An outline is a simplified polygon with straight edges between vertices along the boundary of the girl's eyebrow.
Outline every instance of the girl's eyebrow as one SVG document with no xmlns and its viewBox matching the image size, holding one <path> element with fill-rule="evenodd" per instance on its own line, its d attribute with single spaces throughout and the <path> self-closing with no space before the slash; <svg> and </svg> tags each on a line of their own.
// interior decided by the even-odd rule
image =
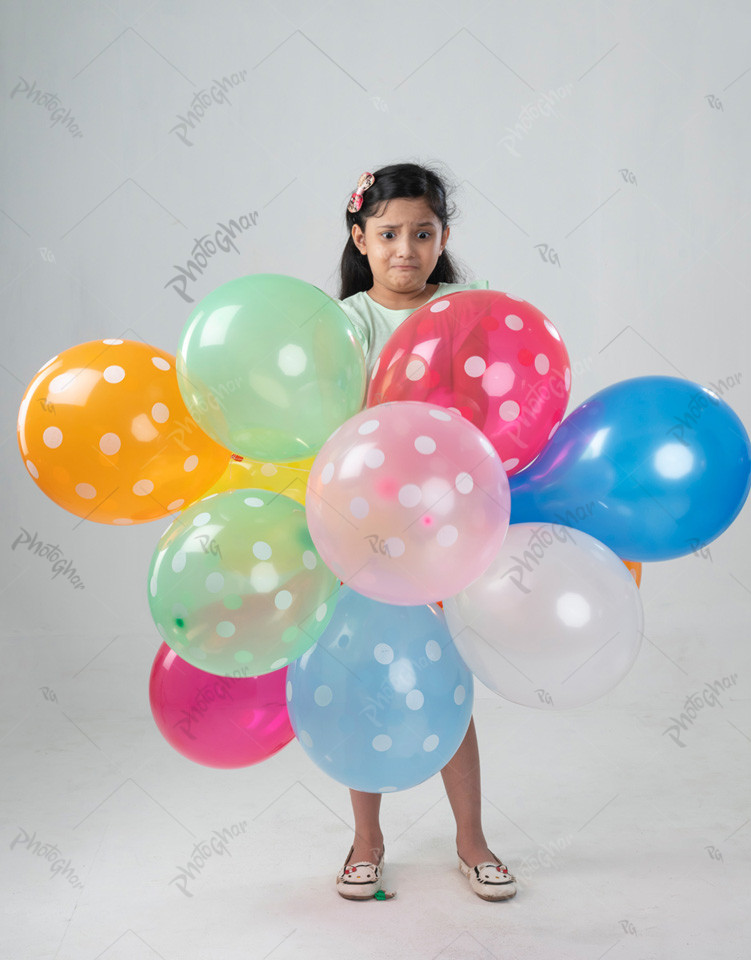
<svg viewBox="0 0 751 960">
<path fill-rule="evenodd" d="M 415 225 L 416 226 L 420 227 L 427 226 L 434 226 L 436 222 L 432 221 L 424 221 Z M 400 224 L 382 224 L 380 229 L 386 228 L 391 229 L 402 226 Z"/>
</svg>

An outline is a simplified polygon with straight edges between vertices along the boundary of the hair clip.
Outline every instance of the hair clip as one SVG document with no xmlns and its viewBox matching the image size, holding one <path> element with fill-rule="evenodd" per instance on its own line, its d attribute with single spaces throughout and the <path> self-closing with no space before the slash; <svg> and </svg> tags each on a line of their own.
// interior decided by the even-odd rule
<svg viewBox="0 0 751 960">
<path fill-rule="evenodd" d="M 363 194 L 374 182 L 374 174 L 367 172 L 360 176 L 356 190 L 351 195 L 349 202 L 347 206 L 347 210 L 352 213 L 357 213 L 361 208 L 363 201 Z"/>
</svg>

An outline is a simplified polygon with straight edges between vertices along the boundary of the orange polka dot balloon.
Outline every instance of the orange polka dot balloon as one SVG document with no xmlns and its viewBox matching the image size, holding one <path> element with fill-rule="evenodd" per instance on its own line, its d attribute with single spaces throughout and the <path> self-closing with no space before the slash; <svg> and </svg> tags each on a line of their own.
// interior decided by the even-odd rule
<svg viewBox="0 0 751 960">
<path fill-rule="evenodd" d="M 204 433 L 189 414 L 178 389 L 174 356 L 142 342 L 114 339 L 89 341 L 69 348 L 45 363 L 30 383 L 21 402 L 18 419 L 18 442 L 27 470 L 44 493 L 67 511 L 95 522 L 123 525 L 141 523 L 164 517 L 201 496 L 224 471 L 230 452 Z"/>
</svg>

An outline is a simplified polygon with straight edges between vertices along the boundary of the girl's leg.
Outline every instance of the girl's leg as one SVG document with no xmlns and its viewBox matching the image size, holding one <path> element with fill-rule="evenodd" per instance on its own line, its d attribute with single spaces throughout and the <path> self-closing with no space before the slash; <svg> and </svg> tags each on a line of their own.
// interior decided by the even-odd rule
<svg viewBox="0 0 751 960">
<path fill-rule="evenodd" d="M 483 832 L 481 820 L 481 801 L 480 760 L 474 721 L 472 716 L 466 735 L 452 759 L 441 771 L 447 795 L 451 805 L 457 826 L 456 842 L 458 855 L 471 867 L 486 861 L 498 862 L 489 849 Z"/>
<path fill-rule="evenodd" d="M 355 831 L 354 848 L 350 862 L 354 863 L 364 861 L 378 863 L 383 851 L 383 837 L 379 821 L 381 794 L 363 792 L 351 789 L 350 793 L 355 822 Z"/>
</svg>

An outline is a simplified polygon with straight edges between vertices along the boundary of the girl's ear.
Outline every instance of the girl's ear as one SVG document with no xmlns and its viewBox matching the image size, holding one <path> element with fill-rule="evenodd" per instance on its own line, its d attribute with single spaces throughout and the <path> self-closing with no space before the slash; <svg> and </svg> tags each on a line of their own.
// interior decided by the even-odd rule
<svg viewBox="0 0 751 960">
<path fill-rule="evenodd" d="M 450 227 L 448 225 L 443 232 L 441 240 L 441 253 L 445 247 L 448 240 L 449 235 L 450 231 Z"/>
<path fill-rule="evenodd" d="M 351 234 L 356 247 L 362 254 L 366 254 L 366 246 L 364 238 L 364 233 L 358 224 L 353 224 Z"/>
</svg>

